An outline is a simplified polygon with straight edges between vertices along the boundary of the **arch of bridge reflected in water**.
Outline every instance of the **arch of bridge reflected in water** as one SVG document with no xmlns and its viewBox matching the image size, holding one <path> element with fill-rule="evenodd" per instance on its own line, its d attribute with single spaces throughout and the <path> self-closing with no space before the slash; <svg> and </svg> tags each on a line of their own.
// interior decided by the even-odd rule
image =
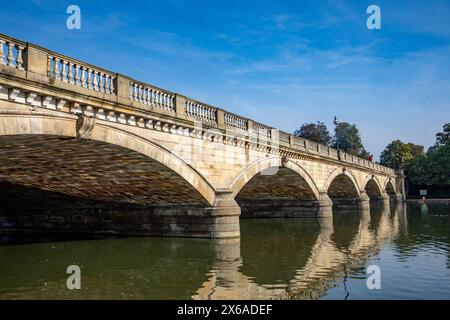
<svg viewBox="0 0 450 320">
<path fill-rule="evenodd" d="M 358 211 L 334 212 L 334 218 L 310 219 L 251 219 L 242 221 L 242 239 L 208 241 L 197 239 L 153 238 L 114 239 L 25 244 L 0 247 L 0 297 L 4 299 L 19 298 L 94 298 L 159 299 L 270 299 L 315 298 L 322 296 L 343 275 L 343 271 L 364 265 L 369 257 L 386 243 L 397 239 L 401 234 L 405 234 L 408 227 L 405 205 L 390 206 L 385 204 Z M 65 268 L 72 263 L 80 265 L 82 272 L 82 291 L 68 291 L 65 286 Z"/>
</svg>

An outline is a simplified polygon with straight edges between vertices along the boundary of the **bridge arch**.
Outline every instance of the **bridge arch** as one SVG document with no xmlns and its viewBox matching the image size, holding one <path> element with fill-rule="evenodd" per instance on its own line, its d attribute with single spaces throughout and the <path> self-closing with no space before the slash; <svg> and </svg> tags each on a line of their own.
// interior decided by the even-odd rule
<svg viewBox="0 0 450 320">
<path fill-rule="evenodd" d="M 384 186 L 382 190 L 388 194 L 389 196 L 394 197 L 396 194 L 395 184 L 392 180 L 391 178 L 387 178 L 385 182 Z"/>
<path fill-rule="evenodd" d="M 370 199 L 373 200 L 380 199 L 382 195 L 384 189 L 378 179 L 375 175 L 371 174 L 367 175 L 362 185 L 363 190 L 365 190 Z"/>
<path fill-rule="evenodd" d="M 324 182 L 323 192 L 329 192 L 334 183 L 336 183 L 337 179 L 342 180 L 340 181 L 344 183 L 352 190 L 347 190 L 355 194 L 358 196 L 360 195 L 360 190 L 361 190 L 356 179 L 353 175 L 350 170 L 347 169 L 342 167 L 338 167 L 331 172 L 327 179 L 325 183 Z"/>
<path fill-rule="evenodd" d="M 314 196 L 315 200 L 318 200 L 320 193 L 314 181 L 307 171 L 301 166 L 295 162 L 291 160 L 283 161 L 281 157 L 274 156 L 261 159 L 255 161 L 246 167 L 241 172 L 232 182 L 229 188 L 233 191 L 231 196 L 235 197 L 249 181 L 257 175 L 266 172 L 276 174 L 279 168 L 285 168 L 291 171 L 296 173 L 300 177 L 301 177 L 310 189 Z M 273 168 L 274 172 L 267 172 Z"/>
<path fill-rule="evenodd" d="M 99 121 L 91 129 L 89 140 L 77 139 L 77 116 L 66 114 L 60 116 L 39 113 L 31 114 L 22 114 L 12 113 L 0 115 L 0 139 L 14 141 L 19 137 L 24 139 L 36 137 L 43 140 L 48 139 L 54 141 L 58 140 L 73 143 L 94 144 L 105 146 L 105 150 L 111 149 L 118 150 L 128 150 L 136 155 L 140 155 L 142 159 L 148 159 L 154 165 L 161 165 L 171 177 L 176 177 L 179 181 L 183 181 L 183 187 L 192 191 L 198 191 L 198 201 L 207 206 L 214 204 L 215 191 L 209 182 L 198 172 L 177 156 L 164 147 L 148 138 L 141 137 L 117 127 L 110 126 Z M 145 170 L 140 169 L 135 172 L 136 178 L 140 175 L 145 175 Z M 129 162 L 130 167 L 137 163 L 130 157 Z M 99 153 L 96 158 L 101 159 L 103 154 Z M 144 189 L 143 181 L 138 181 Z M 87 177 L 92 180 L 97 177 Z M 77 149 L 71 148 L 71 152 Z M 132 182 L 134 177 L 130 177 Z"/>
</svg>

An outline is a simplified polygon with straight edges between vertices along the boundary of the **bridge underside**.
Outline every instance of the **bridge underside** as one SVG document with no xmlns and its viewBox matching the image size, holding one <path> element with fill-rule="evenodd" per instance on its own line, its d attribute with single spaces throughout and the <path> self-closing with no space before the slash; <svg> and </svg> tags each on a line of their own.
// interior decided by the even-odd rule
<svg viewBox="0 0 450 320">
<path fill-rule="evenodd" d="M 66 137 L 42 135 L 0 136 L 1 153 L 0 158 L 0 221 L 3 231 L 12 231 L 66 233 L 96 233 L 189 236 L 210 237 L 212 232 L 218 230 L 216 218 L 205 215 L 205 211 L 210 205 L 194 187 L 172 170 L 152 159 L 129 149 L 96 141 L 89 141 Z"/>
<path fill-rule="evenodd" d="M 317 198 L 311 188 L 303 178 L 295 172 L 287 168 L 281 167 L 264 170 L 252 178 L 241 190 L 235 198 L 241 208 L 241 217 L 310 217 L 317 216 L 318 208 Z"/>
</svg>

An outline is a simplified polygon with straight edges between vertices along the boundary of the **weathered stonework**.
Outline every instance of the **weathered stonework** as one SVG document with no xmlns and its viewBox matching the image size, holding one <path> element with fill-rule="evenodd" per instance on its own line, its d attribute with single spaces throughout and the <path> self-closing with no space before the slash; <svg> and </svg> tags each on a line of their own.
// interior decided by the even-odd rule
<svg viewBox="0 0 450 320">
<path fill-rule="evenodd" d="M 369 201 L 404 200 L 403 174 L 346 153 L 289 134 L 184 96 L 103 69 L 0 34 L 0 39 L 22 49 L 23 63 L 15 56 L 16 61 L 0 64 L 0 181 L 103 203 L 138 206 L 139 210 L 126 211 L 133 217 L 142 216 L 143 221 L 133 218 L 134 225 L 115 223 L 115 232 L 145 234 L 183 235 L 209 237 L 239 237 L 239 215 L 254 216 L 302 217 L 307 216 L 331 217 L 331 206 L 367 208 Z M 55 214 L 48 226 L 49 230 L 56 228 L 53 224 L 73 219 Z M 109 229 L 105 225 L 96 227 L 90 221 L 79 218 L 91 230 Z M 62 230 L 76 230 L 75 224 Z M 122 219 L 110 212 L 112 219 Z"/>
</svg>

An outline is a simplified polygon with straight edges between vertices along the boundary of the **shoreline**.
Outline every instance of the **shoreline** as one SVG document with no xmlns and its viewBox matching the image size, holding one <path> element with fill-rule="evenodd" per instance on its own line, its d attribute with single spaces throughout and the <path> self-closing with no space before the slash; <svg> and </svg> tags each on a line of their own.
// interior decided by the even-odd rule
<svg viewBox="0 0 450 320">
<path fill-rule="evenodd" d="M 424 200 L 420 199 L 406 199 L 406 202 L 409 203 L 417 203 L 421 204 L 422 203 L 430 203 L 445 204 L 450 205 L 450 199 L 448 198 L 444 199 L 428 199 Z"/>
</svg>

